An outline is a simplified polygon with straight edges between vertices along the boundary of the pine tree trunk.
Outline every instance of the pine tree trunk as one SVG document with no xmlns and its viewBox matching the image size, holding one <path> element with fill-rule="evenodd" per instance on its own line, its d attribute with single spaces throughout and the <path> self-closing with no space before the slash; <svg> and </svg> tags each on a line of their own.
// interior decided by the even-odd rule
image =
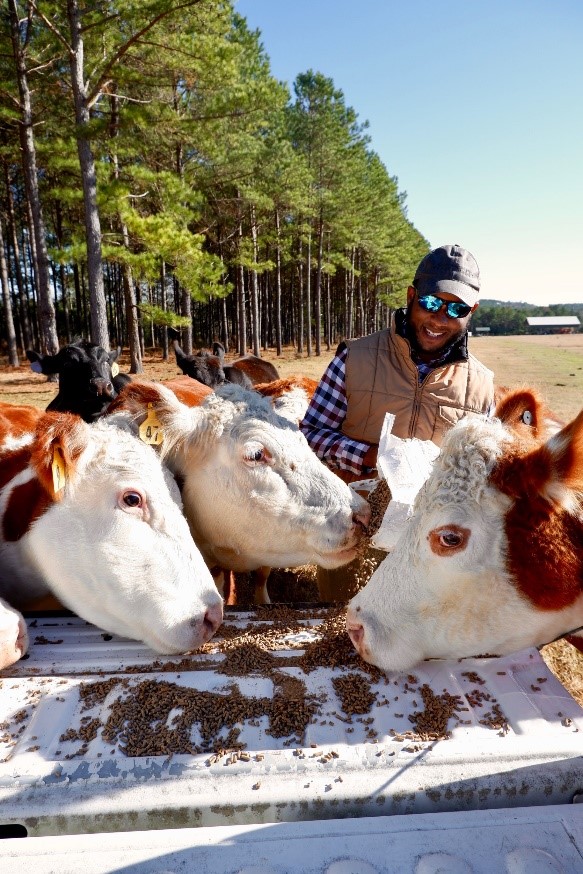
<svg viewBox="0 0 583 874">
<path fill-rule="evenodd" d="M 239 281 L 238 286 L 237 304 L 238 318 L 238 353 L 240 357 L 246 353 L 246 311 L 245 288 L 245 276 L 244 267 L 241 262 L 238 269 L 238 277 Z M 243 231 L 242 222 L 239 221 L 238 231 L 239 241 L 239 253 L 241 258 L 241 250 L 243 238 Z"/>
<path fill-rule="evenodd" d="M 306 269 L 306 346 L 307 356 L 311 358 L 312 350 L 312 336 L 311 313 L 311 224 L 310 226 L 307 244 Z"/>
<path fill-rule="evenodd" d="M 31 102 L 24 55 L 20 41 L 19 22 L 16 0 L 9 0 L 9 8 L 12 44 L 17 76 L 21 111 L 20 136 L 26 193 L 32 218 L 31 233 L 34 241 L 36 257 L 35 261 L 38 299 L 38 316 L 43 350 L 51 354 L 56 354 L 59 348 L 54 305 L 51 296 L 49 286 L 49 263 L 46 242 L 46 234 L 39 192 L 35 145 L 33 135 Z"/>
<path fill-rule="evenodd" d="M 77 0 L 68 0 L 67 6 L 71 37 L 72 52 L 70 58 L 71 77 L 74 99 L 77 130 L 77 144 L 83 192 L 87 253 L 87 266 L 90 300 L 91 340 L 109 351 L 109 340 L 103 274 L 100 219 L 97 204 L 97 186 L 95 164 L 90 142 L 85 135 L 90 119 L 84 75 L 84 46 L 82 36 L 81 18 Z"/>
<path fill-rule="evenodd" d="M 139 321 L 134 284 L 131 267 L 128 263 L 123 262 L 121 266 L 124 303 L 128 339 L 130 362 L 130 374 L 143 374 L 143 369 L 139 329 Z M 117 97 L 113 94 L 110 99 L 111 115 L 110 129 L 113 141 L 117 137 L 119 128 L 119 114 Z M 130 249 L 130 241 L 128 229 L 120 214 L 119 218 L 124 249 L 129 253 Z M 119 179 L 119 166 L 117 153 L 114 147 L 112 158 L 115 179 Z"/>
<path fill-rule="evenodd" d="M 18 310 L 22 336 L 23 350 L 29 349 L 33 347 L 32 332 L 28 311 L 28 299 L 22 275 L 20 251 L 17 232 L 13 196 L 8 166 L 5 162 L 5 172 L 8 215 L 8 232 L 13 254 L 12 269 L 8 272 L 16 283 L 18 294 Z M 8 260 L 10 267 L 10 258 Z"/>
<path fill-rule="evenodd" d="M 12 366 L 19 366 L 19 361 L 17 349 L 16 334 L 14 324 L 8 276 L 8 271 L 5 251 L 4 236 L 1 220 L 0 223 L 0 275 L 2 290 L 5 328 L 8 350 L 8 363 Z"/>
<path fill-rule="evenodd" d="M 298 277 L 299 281 L 298 294 L 298 320 L 297 345 L 298 353 L 303 354 L 304 348 L 304 295 L 303 272 L 302 243 L 300 237 L 299 241 L 298 262 Z"/>
<path fill-rule="evenodd" d="M 193 351 L 192 309 L 192 300 L 188 291 L 181 287 L 180 296 L 180 311 L 182 315 L 190 320 L 190 326 L 181 329 L 181 345 L 183 350 L 186 355 L 191 355 Z"/>
<path fill-rule="evenodd" d="M 323 246 L 324 224 L 321 216 L 318 231 L 318 244 L 317 265 L 316 278 L 315 301 L 315 352 L 316 356 L 321 356 L 321 288 L 322 272 L 323 250 Z"/>
<path fill-rule="evenodd" d="M 281 271 L 281 255 L 280 232 L 280 221 L 279 212 L 277 209 L 275 213 L 276 236 L 276 285 L 275 308 L 276 351 L 278 356 L 282 356 L 282 334 L 281 311 L 281 298 L 282 294 Z"/>
<path fill-rule="evenodd" d="M 253 354 L 260 357 L 260 337 L 259 314 L 259 304 L 258 275 L 256 269 L 251 269 L 251 319 L 252 341 Z M 258 258 L 257 235 L 257 230 L 254 207 L 251 210 L 251 230 L 253 249 L 253 255 L 254 263 L 257 263 Z"/>
<path fill-rule="evenodd" d="M 164 259 L 162 257 L 160 267 L 161 302 L 163 311 L 167 313 L 168 307 L 166 288 L 166 268 Z M 165 325 L 162 329 L 162 346 L 163 360 L 167 362 L 169 356 L 168 329 Z"/>
</svg>

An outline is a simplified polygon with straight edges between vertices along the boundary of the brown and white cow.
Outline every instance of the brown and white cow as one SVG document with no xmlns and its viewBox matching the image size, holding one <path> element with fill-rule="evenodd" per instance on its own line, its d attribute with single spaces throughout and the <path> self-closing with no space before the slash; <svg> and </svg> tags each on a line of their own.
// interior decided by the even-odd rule
<svg viewBox="0 0 583 874">
<path fill-rule="evenodd" d="M 222 621 L 222 602 L 208 569 L 193 542 L 182 511 L 178 487 L 152 447 L 137 439 L 135 426 L 127 415 L 116 415 L 89 425 L 76 415 L 43 411 L 0 403 L 0 668 L 12 663 L 26 650 L 26 632 L 20 612 L 50 593 L 84 619 L 108 631 L 143 641 L 160 654 L 192 651 L 208 640 Z"/>
<path fill-rule="evenodd" d="M 291 567 L 309 563 L 333 569 L 354 559 L 371 511 L 367 503 L 322 464 L 310 448 L 295 421 L 275 412 L 271 400 L 235 385 L 224 385 L 213 392 L 185 376 L 165 385 L 135 381 L 125 387 L 111 409 L 128 409 L 141 424 L 149 416 L 155 416 L 162 436 L 160 449 L 167 464 L 182 482 L 183 507 L 195 541 L 209 565 L 244 572 L 266 567 Z"/>
<path fill-rule="evenodd" d="M 354 646 L 364 659 L 386 670 L 408 669 L 423 659 L 506 654 L 528 646 L 544 644 L 583 626 L 583 413 L 558 432 L 556 422 L 546 415 L 534 393 L 523 390 L 499 402 L 495 418 L 465 418 L 449 432 L 427 482 L 418 495 L 413 512 L 393 552 L 389 553 L 366 585 L 349 603 L 345 624 Z"/>
</svg>

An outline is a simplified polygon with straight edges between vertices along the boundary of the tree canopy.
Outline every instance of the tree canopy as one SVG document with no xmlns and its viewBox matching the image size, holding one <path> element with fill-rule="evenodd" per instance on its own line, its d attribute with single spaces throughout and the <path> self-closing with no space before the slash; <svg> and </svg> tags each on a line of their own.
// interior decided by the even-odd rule
<svg viewBox="0 0 583 874">
<path fill-rule="evenodd" d="M 258 31 L 251 31 L 230 0 L 125 0 L 121 2 L 9 0 L 0 31 L 0 241 L 4 262 L 1 331 L 11 359 L 30 345 L 54 352 L 55 345 L 83 335 L 99 343 L 129 345 L 136 372 L 145 344 L 167 343 L 165 327 L 181 327 L 184 347 L 209 344 L 215 339 L 240 350 L 292 343 L 311 354 L 347 335 L 363 334 L 385 325 L 389 308 L 404 303 L 406 288 L 429 244 L 407 217 L 406 196 L 372 148 L 367 128 L 330 78 L 313 69 L 298 74 L 291 90 L 273 77 Z"/>
</svg>

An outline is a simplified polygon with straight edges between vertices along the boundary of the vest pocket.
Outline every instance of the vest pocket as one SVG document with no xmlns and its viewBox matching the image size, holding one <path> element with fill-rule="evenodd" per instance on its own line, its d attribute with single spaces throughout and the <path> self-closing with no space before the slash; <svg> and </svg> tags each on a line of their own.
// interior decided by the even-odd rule
<svg viewBox="0 0 583 874">
<path fill-rule="evenodd" d="M 440 404 L 437 406 L 433 434 L 431 438 L 433 442 L 440 446 L 445 433 L 466 415 L 467 411 L 463 408 Z"/>
</svg>

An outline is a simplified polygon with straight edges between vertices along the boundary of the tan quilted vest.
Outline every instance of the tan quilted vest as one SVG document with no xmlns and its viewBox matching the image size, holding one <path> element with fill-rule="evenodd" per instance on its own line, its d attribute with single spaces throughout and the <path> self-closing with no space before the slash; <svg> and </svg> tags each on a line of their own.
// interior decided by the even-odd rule
<svg viewBox="0 0 583 874">
<path fill-rule="evenodd" d="M 417 438 L 432 441 L 440 446 L 445 432 L 467 413 L 485 413 L 493 400 L 493 373 L 474 357 L 437 367 L 419 384 L 417 368 L 411 358 L 409 342 L 395 333 L 394 314 L 390 328 L 359 339 L 346 341 L 348 352 L 346 363 L 346 390 L 348 409 L 342 430 L 349 438 L 378 444 L 386 411 L 396 415 L 392 433 L 401 438 Z"/>
</svg>

